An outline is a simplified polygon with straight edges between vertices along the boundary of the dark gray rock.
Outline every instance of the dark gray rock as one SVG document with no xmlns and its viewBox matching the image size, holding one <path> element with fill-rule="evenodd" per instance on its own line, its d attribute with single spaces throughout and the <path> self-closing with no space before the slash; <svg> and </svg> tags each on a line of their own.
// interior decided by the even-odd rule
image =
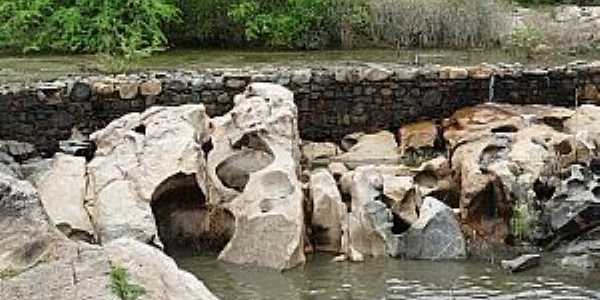
<svg viewBox="0 0 600 300">
<path fill-rule="evenodd" d="M 466 258 L 466 246 L 464 237 L 452 209 L 436 199 L 431 197 L 428 197 L 423 200 L 418 220 L 404 233 L 398 236 L 398 244 L 394 256 L 400 256 L 413 259 L 428 259 L 432 260 L 445 259 L 461 259 Z"/>
<path fill-rule="evenodd" d="M 91 94 L 91 88 L 89 84 L 82 82 L 76 82 L 71 89 L 69 97 L 70 97 L 71 101 L 78 102 L 82 102 L 86 101 L 90 98 Z"/>
<path fill-rule="evenodd" d="M 600 224 L 600 186 L 598 183 L 600 177 L 593 173 L 594 168 L 577 164 L 570 167 L 568 178 L 562 181 L 555 194 L 545 205 L 545 211 L 548 216 L 551 230 L 558 239 L 562 239 L 571 236 L 576 236 Z"/>
<path fill-rule="evenodd" d="M 20 162 L 33 157 L 37 156 L 37 152 L 35 148 L 32 144 L 21 142 L 14 141 L 10 140 L 0 141 L 0 152 L 4 152 L 6 154 L 10 155 L 15 161 Z"/>
<path fill-rule="evenodd" d="M 526 254 L 528 255 L 523 255 L 516 258 L 512 260 L 501 260 L 501 267 L 512 272 L 522 272 L 540 265 L 542 256 L 538 254 Z"/>
</svg>

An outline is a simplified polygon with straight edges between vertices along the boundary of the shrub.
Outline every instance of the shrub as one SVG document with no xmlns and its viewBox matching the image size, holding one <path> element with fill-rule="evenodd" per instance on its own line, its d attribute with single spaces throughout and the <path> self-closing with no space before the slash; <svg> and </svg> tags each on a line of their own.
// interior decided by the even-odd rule
<svg viewBox="0 0 600 300">
<path fill-rule="evenodd" d="M 245 37 L 250 41 L 254 41 L 271 47 L 286 48 L 314 48 L 318 45 L 328 43 L 322 39 L 326 39 L 327 18 L 324 12 L 328 9 L 326 0 L 289 0 L 278 5 L 272 2 L 251 0 L 247 0 L 233 6 L 229 13 L 233 21 L 243 26 Z"/>
<path fill-rule="evenodd" d="M 239 27 L 229 18 L 228 13 L 231 7 L 241 1 L 239 0 L 173 0 L 173 3 L 178 7 L 181 12 L 181 21 L 167 23 L 164 28 L 170 42 L 180 45 L 200 46 L 215 45 L 239 45 L 243 42 L 242 33 Z"/>
<path fill-rule="evenodd" d="M 177 18 L 177 9 L 163 0 L 0 0 L 0 48 L 8 48 L 19 49 L 23 51 L 58 51 L 100 53 L 129 57 L 143 55 L 163 49 L 166 39 L 161 29 L 163 22 Z"/>
<path fill-rule="evenodd" d="M 506 8 L 502 1 L 490 0 L 371 0 L 370 3 L 373 16 L 373 23 L 374 33 L 377 38 L 389 44 L 395 44 L 401 47 L 479 47 L 494 46 L 498 44 L 501 37 L 506 31 L 507 23 L 504 12 Z"/>
<path fill-rule="evenodd" d="M 535 27 L 528 25 L 516 28 L 510 35 L 507 42 L 507 49 L 511 52 L 516 55 L 524 55 L 528 58 L 533 58 L 537 47 L 544 43 L 545 39 L 543 32 Z"/>
<path fill-rule="evenodd" d="M 112 292 L 116 295 L 122 300 L 135 300 L 146 293 L 145 289 L 138 285 L 130 283 L 128 275 L 126 269 L 120 266 L 111 266 L 110 279 L 110 287 Z"/>
</svg>

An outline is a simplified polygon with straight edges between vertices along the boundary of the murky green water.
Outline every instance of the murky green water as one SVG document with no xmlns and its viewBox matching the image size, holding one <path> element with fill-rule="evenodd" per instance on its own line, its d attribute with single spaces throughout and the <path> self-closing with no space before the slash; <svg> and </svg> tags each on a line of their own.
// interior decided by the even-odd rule
<svg viewBox="0 0 600 300">
<path fill-rule="evenodd" d="M 310 300 L 341 299 L 345 300 L 374 299 L 498 299 L 550 299 L 559 300 L 600 299 L 600 273 L 581 273 L 563 270 L 547 262 L 538 268 L 527 272 L 513 275 L 488 264 L 472 262 L 436 262 L 399 260 L 388 258 L 370 259 L 363 263 L 331 263 L 331 256 L 323 255 L 311 256 L 305 266 L 282 273 L 251 267 L 240 267 L 216 261 L 214 257 L 191 257 L 178 260 L 179 266 L 197 275 L 217 296 L 224 300 Z"/>
<path fill-rule="evenodd" d="M 538 56 L 531 59 L 509 53 L 501 49 L 475 49 L 463 50 L 441 49 L 405 49 L 398 51 L 391 49 L 368 49 L 313 51 L 271 51 L 204 49 L 180 49 L 156 54 L 127 64 L 128 71 L 188 69 L 239 67 L 258 67 L 284 65 L 286 66 L 329 65 L 346 62 L 400 63 L 414 63 L 418 55 L 418 62 L 424 64 L 429 63 L 447 65 L 475 65 L 483 62 L 494 63 L 502 62 L 509 63 L 519 62 L 525 65 L 542 65 L 546 66 L 561 65 L 574 60 L 600 60 L 600 50 L 574 56 L 558 53 Z M 104 60 L 92 55 L 64 55 L 42 54 L 24 55 L 0 51 L 0 84 L 23 83 L 33 83 L 39 80 L 49 80 L 66 74 L 85 75 L 109 68 Z"/>
</svg>

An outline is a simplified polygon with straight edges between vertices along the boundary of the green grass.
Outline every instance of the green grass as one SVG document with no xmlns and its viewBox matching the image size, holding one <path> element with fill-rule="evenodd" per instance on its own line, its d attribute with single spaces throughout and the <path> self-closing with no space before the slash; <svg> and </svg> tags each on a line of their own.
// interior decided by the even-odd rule
<svg viewBox="0 0 600 300">
<path fill-rule="evenodd" d="M 111 265 L 110 280 L 110 287 L 112 292 L 116 295 L 122 300 L 135 300 L 146 293 L 145 289 L 141 286 L 131 283 L 126 269 L 120 266 Z"/>
</svg>

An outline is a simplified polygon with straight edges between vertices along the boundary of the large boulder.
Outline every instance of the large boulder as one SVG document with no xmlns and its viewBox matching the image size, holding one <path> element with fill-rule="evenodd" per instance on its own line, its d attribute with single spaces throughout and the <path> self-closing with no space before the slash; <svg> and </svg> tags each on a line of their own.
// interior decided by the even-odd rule
<svg viewBox="0 0 600 300">
<path fill-rule="evenodd" d="M 52 222 L 66 235 L 71 238 L 92 241 L 95 235 L 94 230 L 89 215 L 84 206 L 87 185 L 86 170 L 86 162 L 85 158 L 72 156 L 58 153 L 52 161 L 51 165 L 51 169 L 36 176 L 35 184 L 38 189 L 42 203 Z"/>
<path fill-rule="evenodd" d="M 282 270 L 293 267 L 304 262 L 304 237 L 303 190 L 298 178 L 300 154 L 299 146 L 300 142 L 297 124 L 297 109 L 290 91 L 278 85 L 263 83 L 255 83 L 248 86 L 244 93 L 236 96 L 234 108 L 224 116 L 213 119 L 212 150 L 208 152 L 206 184 L 210 203 L 228 209 L 235 218 L 235 232 L 227 245 L 220 254 L 219 259 L 239 264 L 253 264 Z"/>
<path fill-rule="evenodd" d="M 343 232 L 343 223 L 346 219 L 347 211 L 346 204 L 342 202 L 341 196 L 334 178 L 326 169 L 317 169 L 310 175 L 310 197 L 312 201 L 312 214 L 311 219 L 312 233 L 315 250 L 320 251 L 337 253 L 341 251 L 341 243 Z"/>
<path fill-rule="evenodd" d="M 11 300 L 21 299 L 40 300 L 79 299 L 99 299 L 116 300 L 121 299 L 112 288 L 115 280 L 122 279 L 125 271 L 127 284 L 143 290 L 142 299 L 218 300 L 203 284 L 192 275 L 184 271 L 179 270 L 173 260 L 154 247 L 129 239 L 118 239 L 107 243 L 104 247 L 93 246 L 85 244 L 77 244 L 70 242 L 65 247 L 60 259 L 42 264 L 28 271 L 6 280 L 0 280 L 0 289 L 2 293 L 2 299 Z"/>
<path fill-rule="evenodd" d="M 428 259 L 432 260 L 449 259 L 462 259 L 466 258 L 466 244 L 458 222 L 451 208 L 436 199 L 431 197 L 426 197 L 420 207 L 418 219 L 413 223 L 407 231 L 399 236 L 396 256 L 400 256 L 415 259 Z"/>
<path fill-rule="evenodd" d="M 170 178 L 181 174 L 188 175 L 198 175 L 201 187 L 205 162 L 202 147 L 209 135 L 209 120 L 203 105 L 183 105 L 176 107 L 153 107 L 142 113 L 132 113 L 112 122 L 104 129 L 92 134 L 91 138 L 97 146 L 95 157 L 88 165 L 89 183 L 89 209 L 97 230 L 99 241 L 103 243 L 122 237 L 130 237 L 142 241 L 160 244 L 157 238 L 157 231 L 150 204 L 156 191 L 161 184 Z"/>
</svg>

